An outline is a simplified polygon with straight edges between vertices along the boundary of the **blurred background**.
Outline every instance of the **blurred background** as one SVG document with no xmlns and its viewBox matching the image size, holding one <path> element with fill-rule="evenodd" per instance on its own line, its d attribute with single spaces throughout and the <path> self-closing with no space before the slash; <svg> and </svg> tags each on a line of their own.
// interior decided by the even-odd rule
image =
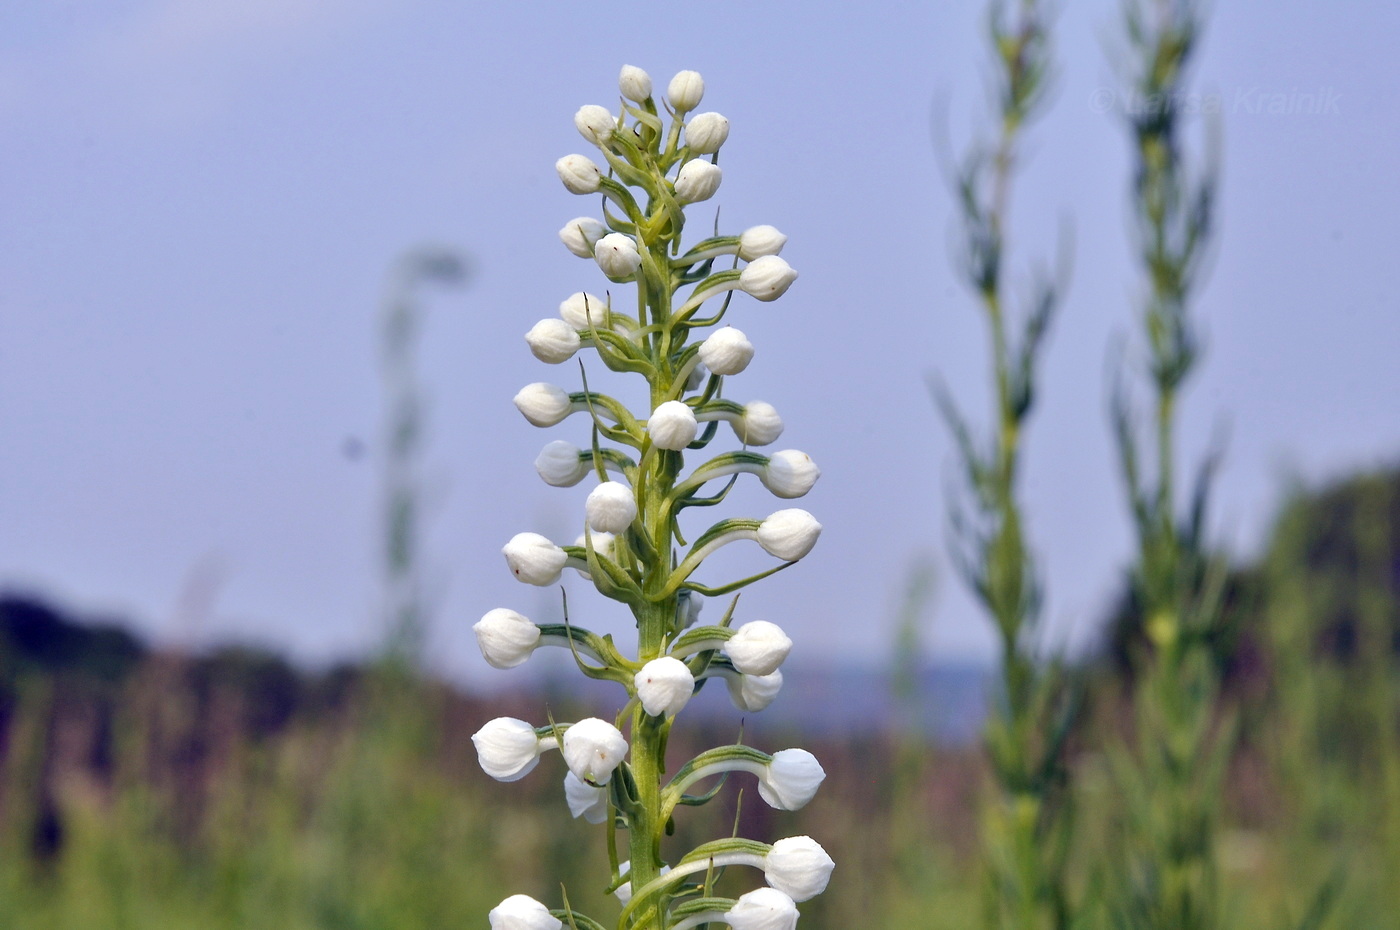
<svg viewBox="0 0 1400 930">
<path fill-rule="evenodd" d="M 773 402 L 788 425 L 780 444 L 811 453 L 824 477 L 804 503 L 826 527 L 811 557 L 743 595 L 745 618 L 778 621 L 796 640 L 786 694 L 745 733 L 772 743 L 800 740 L 828 764 L 829 788 L 797 818 L 746 807 L 751 835 L 819 834 L 840 865 L 803 924 L 955 926 L 976 910 L 974 798 L 995 636 L 946 558 L 952 446 L 927 389 L 940 377 L 975 415 L 988 406 L 984 327 L 953 266 L 949 155 L 979 137 L 988 86 L 981 4 L 486 5 L 374 0 L 119 0 L 0 8 L 0 873 L 0 924 L 19 927 L 411 927 L 477 920 L 510 889 L 551 895 L 563 879 L 582 904 L 595 882 L 576 853 L 602 841 L 566 816 L 553 774 L 500 787 L 477 769 L 468 735 L 492 715 L 538 718 L 543 704 L 611 713 L 619 701 L 605 689 L 572 689 L 566 665 L 539 657 L 509 674 L 485 666 L 469 628 L 487 609 L 510 606 L 544 622 L 558 595 L 510 579 L 499 547 L 522 530 L 573 542 L 587 490 L 545 487 L 531 463 L 549 439 L 586 440 L 581 423 L 536 431 L 510 404 L 526 382 L 578 380 L 533 359 L 521 336 L 572 292 L 609 286 L 595 266 L 564 251 L 556 230 L 597 205 L 560 187 L 553 160 L 588 148 L 571 123 L 580 104 L 616 105 L 619 66 L 704 73 L 707 108 L 731 120 L 717 220 L 724 231 L 775 224 L 801 277 L 782 302 L 735 301 L 729 316 L 759 350 L 728 394 Z M 1181 458 L 1187 465 L 1224 446 L 1209 536 L 1232 563 L 1231 635 L 1218 645 L 1227 692 L 1257 729 L 1235 754 L 1224 857 L 1251 890 L 1251 916 L 1301 907 L 1295 877 L 1330 870 L 1342 849 L 1362 860 L 1339 920 L 1384 913 L 1386 864 L 1400 864 L 1400 755 L 1395 744 L 1400 529 L 1399 266 L 1393 261 L 1400 67 L 1389 47 L 1400 13 L 1378 4 L 1337 12 L 1302 3 L 1214 5 L 1195 68 L 1198 118 L 1222 130 L 1220 237 L 1194 311 L 1207 338 L 1202 369 L 1185 394 Z M 1132 174 L 1115 3 L 1068 3 L 1057 18 L 1053 105 L 1032 127 L 1012 207 L 1013 255 L 1053 259 L 1057 238 L 1073 244 L 1071 281 L 1046 351 L 1022 495 L 1047 597 L 1043 649 L 1086 669 L 1107 695 L 1126 672 L 1126 582 L 1133 546 L 1106 415 L 1108 373 L 1130 347 L 1137 287 L 1126 195 Z M 718 694 L 701 694 L 696 747 L 731 739 L 739 717 Z M 605 633 L 631 625 L 573 579 L 570 618 Z M 1286 640 L 1310 690 L 1279 717 L 1277 648 Z M 764 516 L 772 499 L 741 482 L 730 501 L 734 514 Z M 753 564 L 750 551 L 715 560 L 717 573 Z M 422 680 L 381 657 L 420 659 Z"/>
</svg>

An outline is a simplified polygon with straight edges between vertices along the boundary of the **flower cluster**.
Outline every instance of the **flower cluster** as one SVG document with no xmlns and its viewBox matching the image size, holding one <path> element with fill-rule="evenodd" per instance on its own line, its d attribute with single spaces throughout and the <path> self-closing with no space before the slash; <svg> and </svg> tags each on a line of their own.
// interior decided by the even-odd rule
<svg viewBox="0 0 1400 930">
<path fill-rule="evenodd" d="M 740 772 L 757 777 L 759 797 L 777 810 L 796 810 L 811 800 L 825 774 L 814 756 L 798 748 L 769 754 L 740 744 L 708 750 L 683 765 L 664 783 L 664 747 L 675 718 L 708 680 L 722 677 L 734 704 L 746 713 L 762 710 L 778 695 L 792 641 L 779 626 L 761 619 L 733 626 L 734 601 L 717 625 L 696 625 L 704 599 L 728 594 L 804 558 L 818 540 L 822 526 L 805 509 L 780 509 L 764 518 L 722 518 L 687 541 L 679 523 L 683 511 L 720 504 L 739 475 L 750 474 L 781 500 L 803 497 L 821 474 L 809 455 L 797 450 L 751 451 L 777 441 L 784 424 L 772 405 L 757 399 L 739 404 L 723 395 L 727 379 L 745 372 L 756 352 L 748 336 L 724 321 L 736 293 L 767 302 L 782 297 L 798 276 L 781 254 L 788 237 L 767 224 L 682 245 L 687 206 L 713 199 L 724 179 L 716 157 L 728 138 L 729 122 L 717 112 L 695 112 L 706 90 L 700 74 L 683 70 L 670 82 L 660 108 L 647 72 L 628 65 L 619 75 L 620 113 L 592 104 L 577 111 L 574 124 L 595 155 L 570 154 L 555 163 L 559 178 L 569 193 L 601 196 L 600 215 L 574 217 L 558 233 L 567 251 L 592 263 L 613 284 L 635 284 L 635 303 L 579 290 L 560 303 L 558 316 L 539 321 L 524 336 L 531 352 L 541 362 L 558 365 L 588 349 L 609 370 L 643 375 L 650 389 L 650 406 L 641 413 L 583 383 L 577 391 L 538 381 L 519 390 L 514 403 L 529 424 L 553 428 L 577 414 L 588 435 L 548 442 L 534 464 L 548 485 L 567 488 L 593 478 L 581 516 L 582 534 L 571 546 L 525 531 L 503 547 L 509 571 L 527 585 L 554 585 L 571 568 L 607 597 L 629 607 L 638 634 L 635 654 L 625 654 L 613 639 L 567 622 L 538 624 L 510 608 L 491 609 L 474 627 L 485 660 L 498 669 L 518 667 L 543 645 L 568 647 L 585 675 L 617 682 L 627 700 L 612 722 L 597 717 L 539 727 L 515 718 L 492 719 L 472 737 L 483 769 L 494 778 L 509 782 L 529 775 L 546 751 L 558 749 L 565 763 L 564 796 L 573 817 L 609 824 L 610 861 L 620 863 L 609 885 L 624 905 L 618 928 L 685 927 L 718 922 L 742 929 L 794 927 L 798 903 L 823 891 L 834 864 L 817 842 L 803 835 L 768 844 L 737 838 L 719 839 L 665 862 L 661 842 L 677 805 L 698 805 L 714 793 L 688 794 L 695 783 Z M 602 927 L 590 918 L 515 894 L 490 913 L 492 928 Z M 695 576 L 711 552 L 745 539 L 779 562 L 747 578 L 702 585 Z M 733 899 L 711 897 L 695 875 L 722 864 L 761 869 L 768 885 Z M 724 425 L 739 445 L 687 469 L 686 454 L 704 453 L 725 436 Z M 626 835 L 627 855 L 614 847 Z"/>
</svg>

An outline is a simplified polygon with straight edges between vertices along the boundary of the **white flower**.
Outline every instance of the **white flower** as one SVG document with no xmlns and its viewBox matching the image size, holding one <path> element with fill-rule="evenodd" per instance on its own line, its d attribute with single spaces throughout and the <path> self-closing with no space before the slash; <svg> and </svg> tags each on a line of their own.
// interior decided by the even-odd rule
<svg viewBox="0 0 1400 930">
<path fill-rule="evenodd" d="M 764 872 L 769 885 L 785 893 L 795 901 L 805 901 L 825 891 L 835 864 L 820 844 L 805 835 L 781 839 L 773 845 L 765 859 Z"/>
<path fill-rule="evenodd" d="M 619 233 L 610 233 L 597 242 L 594 249 L 594 257 L 599 266 L 609 278 L 619 281 L 627 280 L 635 274 L 642 264 L 642 258 L 632 237 Z"/>
<path fill-rule="evenodd" d="M 602 178 L 601 170 L 591 159 L 579 154 L 571 154 L 558 160 L 555 166 L 559 176 L 565 187 L 572 193 L 580 195 L 594 193 L 599 189 Z"/>
<path fill-rule="evenodd" d="M 638 512 L 635 495 L 632 489 L 625 484 L 615 481 L 606 481 L 595 487 L 586 500 L 586 514 L 589 525 L 595 532 L 620 533 L 626 531 L 636 517 Z"/>
<path fill-rule="evenodd" d="M 587 823 L 600 824 L 606 820 L 609 810 L 608 793 L 606 787 L 595 787 L 582 782 L 570 771 L 564 776 L 564 787 L 568 806 L 573 817 L 584 819 Z"/>
<path fill-rule="evenodd" d="M 619 87 L 621 95 L 637 103 L 644 103 L 652 94 L 652 82 L 650 76 L 643 69 L 630 65 L 624 65 L 621 71 L 619 79 Z"/>
<path fill-rule="evenodd" d="M 582 450 L 567 441 L 556 440 L 547 444 L 536 459 L 534 464 L 541 478 L 548 484 L 555 487 L 571 487 L 580 482 L 590 471 L 589 463 L 582 458 Z"/>
<path fill-rule="evenodd" d="M 759 256 L 744 267 L 740 275 L 740 288 L 760 301 L 772 301 L 783 295 L 799 275 L 785 260 L 775 254 Z"/>
<path fill-rule="evenodd" d="M 729 128 L 729 121 L 719 113 L 707 112 L 692 117 L 685 129 L 686 143 L 692 154 L 715 154 L 727 139 Z"/>
<path fill-rule="evenodd" d="M 777 624 L 759 620 L 746 623 L 739 627 L 725 644 L 724 650 L 737 670 L 746 675 L 767 675 L 777 670 L 790 653 L 792 641 Z"/>
<path fill-rule="evenodd" d="M 604 107 L 596 105 L 585 105 L 576 112 L 574 119 L 576 128 L 587 141 L 600 146 L 612 136 L 617 124 L 616 118 Z"/>
<path fill-rule="evenodd" d="M 699 347 L 698 353 L 702 363 L 711 371 L 720 375 L 737 375 L 747 367 L 754 355 L 754 347 L 743 332 L 734 327 L 726 326 L 710 334 Z"/>
<path fill-rule="evenodd" d="M 541 635 L 539 627 L 527 618 L 512 609 L 496 608 L 486 613 L 473 627 L 481 651 L 488 664 L 499 669 L 509 669 L 524 663 L 534 651 Z"/>
<path fill-rule="evenodd" d="M 758 676 L 740 674 L 726 677 L 726 685 L 732 702 L 740 710 L 754 713 L 762 711 L 775 699 L 781 688 L 783 681 L 782 671 L 778 670 L 768 675 Z"/>
<path fill-rule="evenodd" d="M 632 890 L 630 881 L 621 884 L 613 893 L 624 906 L 631 900 Z M 630 871 L 630 860 L 625 860 L 618 865 L 619 876 L 627 876 Z M 670 866 L 662 865 L 658 872 L 658 876 L 664 876 L 671 871 Z"/>
<path fill-rule="evenodd" d="M 673 109 L 680 114 L 692 110 L 699 104 L 704 92 L 704 84 L 702 76 L 694 70 L 683 70 L 672 78 L 668 86 L 667 97 Z"/>
<path fill-rule="evenodd" d="M 583 782 L 594 785 L 606 784 L 627 753 L 628 745 L 622 734 L 611 724 L 598 718 L 586 718 L 568 727 L 564 734 L 562 750 L 565 761 L 570 771 Z"/>
<path fill-rule="evenodd" d="M 799 914 L 794 902 L 789 896 L 773 887 L 756 889 L 741 895 L 723 918 L 735 930 L 795 930 Z"/>
<path fill-rule="evenodd" d="M 697 436 L 698 426 L 693 410 L 685 403 L 673 400 L 664 402 L 655 409 L 648 421 L 648 430 L 654 445 L 660 449 L 677 450 L 685 449 Z"/>
<path fill-rule="evenodd" d="M 501 717 L 489 721 L 472 736 L 481 767 L 490 777 L 503 782 L 513 782 L 523 777 L 537 766 L 542 748 L 553 748 L 553 738 L 542 742 L 530 724 L 517 718 Z"/>
<path fill-rule="evenodd" d="M 759 780 L 759 792 L 764 801 L 776 809 L 794 811 L 803 807 L 812 799 L 826 774 L 814 755 L 803 749 L 794 748 L 780 751 L 774 754 L 766 772 Z"/>
<path fill-rule="evenodd" d="M 518 894 L 507 898 L 489 912 L 490 930 L 561 930 L 563 923 L 551 915 L 547 907 L 538 901 L 526 895 Z"/>
<path fill-rule="evenodd" d="M 561 318 L 575 329 L 585 331 L 591 328 L 601 329 L 606 327 L 608 310 L 607 303 L 604 299 L 585 292 L 576 292 L 561 302 L 559 309 Z"/>
<path fill-rule="evenodd" d="M 648 662 L 633 676 L 637 696 L 648 714 L 654 716 L 672 716 L 679 712 L 692 696 L 695 682 L 689 668 L 680 660 L 670 656 L 665 656 Z"/>
<path fill-rule="evenodd" d="M 758 225 L 745 230 L 740 236 L 738 257 L 746 262 L 750 262 L 760 257 L 779 254 L 789 238 L 771 225 Z"/>
<path fill-rule="evenodd" d="M 677 199 L 682 203 L 695 203 L 710 199 L 719 188 L 722 178 L 722 172 L 718 165 L 699 159 L 692 159 L 682 166 L 673 185 Z"/>
<path fill-rule="evenodd" d="M 520 581 L 539 586 L 552 585 L 558 580 L 568 558 L 564 550 L 539 534 L 526 532 L 518 534 L 511 539 L 502 550 L 513 574 Z"/>
<path fill-rule="evenodd" d="M 608 228 L 603 222 L 591 217 L 576 217 L 559 230 L 559 237 L 569 251 L 580 258 L 593 258 L 595 243 L 608 233 Z"/>
<path fill-rule="evenodd" d="M 801 497 L 809 491 L 820 476 L 820 470 L 807 454 L 796 450 L 783 450 L 772 455 L 767 465 L 759 476 L 763 484 L 777 497 L 787 499 Z"/>
<path fill-rule="evenodd" d="M 525 338 L 533 354 L 540 360 L 550 364 L 558 364 L 571 358 L 581 346 L 581 341 L 577 331 L 564 320 L 557 318 L 547 318 L 539 322 L 527 332 Z"/>
<path fill-rule="evenodd" d="M 815 544 L 822 528 L 812 515 L 805 510 L 793 508 L 775 512 L 762 522 L 757 531 L 757 539 L 761 547 L 770 554 L 785 561 L 795 561 L 807 555 Z"/>
<path fill-rule="evenodd" d="M 532 425 L 539 427 L 549 427 L 563 421 L 572 411 L 572 402 L 568 393 L 554 385 L 542 382 L 535 382 L 525 386 L 514 397 L 515 406 Z"/>
<path fill-rule="evenodd" d="M 735 432 L 741 442 L 751 446 L 761 446 L 771 444 L 780 436 L 783 430 L 783 421 L 774 407 L 763 401 L 753 401 L 745 405 L 743 417 L 734 424 Z"/>
</svg>

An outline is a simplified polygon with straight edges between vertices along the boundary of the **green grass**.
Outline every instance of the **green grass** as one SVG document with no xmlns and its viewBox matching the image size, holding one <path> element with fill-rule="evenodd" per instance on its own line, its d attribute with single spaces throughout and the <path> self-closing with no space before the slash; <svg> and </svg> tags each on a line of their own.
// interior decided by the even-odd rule
<svg viewBox="0 0 1400 930">
<path fill-rule="evenodd" d="M 473 705 L 436 688 L 417 687 L 371 707 L 361 697 L 332 712 L 298 713 L 278 732 L 257 737 L 236 723 L 236 696 L 215 699 L 198 715 L 174 712 L 193 695 L 150 670 L 138 672 L 114 705 L 113 748 L 106 767 L 93 765 L 91 699 L 72 700 L 57 683 L 27 687 L 14 704 L 8 725 L 0 825 L 0 927 L 33 930 L 77 928 L 355 930 L 485 926 L 485 913 L 507 894 L 520 891 L 557 903 L 562 880 L 576 906 L 607 921 L 617 910 L 601 893 L 605 861 L 601 831 L 567 818 L 556 760 L 548 759 L 522 782 L 499 786 L 477 771 L 468 736 L 482 720 L 512 708 Z M 977 924 L 980 907 L 975 801 L 985 782 L 978 752 L 944 753 L 888 741 L 855 745 L 807 741 L 831 773 L 816 802 L 794 816 L 758 804 L 750 783 L 738 778 L 727 787 L 722 807 L 680 822 L 677 849 L 738 814 L 744 834 L 768 838 L 806 832 L 822 840 L 838 863 L 829 892 L 804 906 L 802 927 L 967 927 Z M 1236 927 L 1295 926 L 1315 889 L 1335 871 L 1344 878 L 1330 927 L 1383 928 L 1400 907 L 1393 888 L 1400 847 L 1393 811 L 1400 810 L 1400 787 L 1376 779 L 1391 768 L 1329 769 L 1314 785 L 1322 800 L 1293 796 L 1265 755 L 1237 760 L 1230 779 L 1222 858 Z M 1083 751 L 1075 759 L 1080 838 L 1075 880 L 1089 889 L 1113 829 L 1111 785 L 1095 752 Z M 64 839 L 48 860 L 29 853 L 30 831 L 46 791 L 61 814 Z M 1372 752 L 1375 761 L 1397 750 L 1394 744 Z M 752 874 L 725 878 L 746 888 Z"/>
</svg>

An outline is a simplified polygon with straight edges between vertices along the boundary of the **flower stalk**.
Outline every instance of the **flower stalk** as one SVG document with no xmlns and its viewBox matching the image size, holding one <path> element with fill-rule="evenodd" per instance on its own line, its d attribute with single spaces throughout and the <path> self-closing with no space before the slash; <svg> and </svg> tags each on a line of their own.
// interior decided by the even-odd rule
<svg viewBox="0 0 1400 930">
<path fill-rule="evenodd" d="M 562 184 L 570 193 L 602 195 L 601 217 L 574 217 L 559 231 L 562 244 L 615 283 L 606 300 L 580 290 L 561 303 L 559 316 L 538 322 L 525 337 L 535 358 L 552 365 L 594 352 L 608 370 L 644 376 L 648 385 L 648 407 L 638 412 L 588 385 L 586 362 L 580 391 L 537 381 L 516 394 L 516 408 L 534 426 L 584 428 L 588 435 L 550 441 L 534 464 L 547 485 L 569 488 L 594 476 L 578 543 L 564 547 L 534 533 L 519 533 L 503 550 L 510 570 L 524 583 L 553 586 L 572 568 L 631 614 L 615 628 L 636 631 L 635 652 L 570 622 L 538 624 L 505 607 L 491 610 L 475 628 L 484 656 L 496 668 L 514 668 L 546 644 L 570 648 L 583 674 L 617 682 L 623 690 L 617 725 L 595 718 L 538 729 L 518 720 L 491 720 L 475 738 L 483 768 L 494 777 L 511 781 L 529 774 L 545 749 L 558 748 L 566 763 L 565 798 L 573 816 L 607 825 L 608 862 L 618 864 L 603 885 L 625 899 L 618 930 L 726 923 L 735 927 L 791 927 L 798 917 L 795 904 L 823 890 L 832 864 L 820 846 L 805 836 L 768 845 L 731 837 L 679 855 L 665 846 L 666 828 L 678 805 L 698 806 L 716 794 L 686 795 L 693 782 L 738 771 L 757 775 L 760 795 L 777 809 L 796 810 L 812 797 L 825 774 L 810 753 L 792 748 L 772 755 L 744 746 L 719 747 L 688 762 L 668 781 L 665 749 L 672 728 L 702 680 L 722 676 L 740 710 L 758 711 L 777 696 L 791 641 L 777 625 L 758 620 L 730 629 L 733 605 L 720 626 L 692 629 L 703 598 L 738 590 L 808 555 L 822 528 L 806 510 L 782 509 L 763 519 L 728 516 L 693 534 L 680 524 L 688 510 L 718 505 L 739 472 L 751 472 L 779 499 L 806 495 L 821 474 L 809 457 L 793 449 L 762 456 L 743 450 L 706 452 L 732 435 L 740 446 L 770 444 L 782 430 L 782 420 L 766 402 L 739 404 L 722 396 L 726 380 L 746 370 L 755 350 L 742 331 L 720 324 L 733 307 L 778 299 L 798 276 L 778 254 L 788 238 L 770 225 L 683 244 L 687 206 L 717 197 L 722 176 L 715 155 L 728 139 L 729 123 L 720 113 L 692 113 L 706 91 L 700 74 L 683 70 L 668 84 L 665 113 L 658 107 L 647 73 L 629 64 L 619 76 L 620 115 L 594 104 L 579 109 L 574 124 L 602 159 L 570 154 L 555 164 Z M 710 847 L 762 869 L 772 887 L 731 899 L 714 897 L 692 876 L 710 868 Z M 780 562 L 746 577 L 704 584 L 695 578 L 716 548 L 746 539 Z M 564 913 L 516 895 L 492 913 L 510 926 L 602 925 L 566 908 Z M 712 267 L 721 258 L 732 258 L 732 268 Z M 635 313 L 624 309 L 635 286 Z"/>
</svg>

